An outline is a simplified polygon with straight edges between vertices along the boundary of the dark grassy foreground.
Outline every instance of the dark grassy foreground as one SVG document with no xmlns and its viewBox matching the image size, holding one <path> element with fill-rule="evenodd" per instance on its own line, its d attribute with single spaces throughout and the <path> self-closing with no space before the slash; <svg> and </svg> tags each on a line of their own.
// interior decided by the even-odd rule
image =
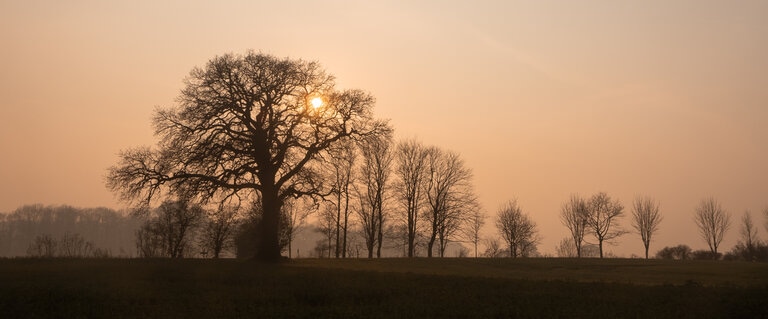
<svg viewBox="0 0 768 319">
<path fill-rule="evenodd" d="M 235 260 L 142 260 L 138 259 L 56 260 L 0 259 L 0 318 L 217 318 L 226 317 L 259 318 L 286 317 L 305 318 L 370 317 L 374 318 L 427 317 L 618 318 L 768 318 L 768 264 L 728 262 L 682 262 L 629 260 L 497 259 L 474 259 L 300 260 L 277 265 Z"/>
</svg>

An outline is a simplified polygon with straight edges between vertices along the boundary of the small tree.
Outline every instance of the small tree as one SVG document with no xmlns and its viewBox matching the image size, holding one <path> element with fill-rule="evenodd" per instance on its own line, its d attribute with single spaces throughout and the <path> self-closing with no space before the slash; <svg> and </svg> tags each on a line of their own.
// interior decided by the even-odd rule
<svg viewBox="0 0 768 319">
<path fill-rule="evenodd" d="M 492 239 L 486 239 L 485 243 L 486 249 L 484 253 L 483 254 L 484 257 L 495 258 L 503 257 L 505 254 L 505 250 L 501 248 L 500 244 L 498 239 L 494 238 L 490 238 Z"/>
<path fill-rule="evenodd" d="M 579 196 L 574 194 L 570 198 L 562 207 L 560 216 L 561 222 L 570 230 L 572 243 L 575 247 L 576 253 L 576 257 L 582 257 L 582 246 L 584 241 L 584 237 L 587 231 L 587 223 L 589 219 L 589 210 L 587 206 L 587 202 Z"/>
<path fill-rule="evenodd" d="M 510 257 L 515 258 L 519 256 L 525 257 L 531 252 L 535 250 L 535 246 L 538 240 L 537 235 L 536 225 L 522 210 L 518 205 L 516 200 L 509 200 L 499 211 L 496 225 L 507 244 L 508 244 Z"/>
<path fill-rule="evenodd" d="M 234 247 L 233 238 L 237 225 L 239 214 L 239 209 L 235 207 L 220 206 L 219 209 L 207 211 L 201 231 L 199 245 L 206 251 L 210 251 L 212 258 L 217 259 L 222 253 L 231 249 Z"/>
<path fill-rule="evenodd" d="M 468 218 L 462 229 L 463 236 L 465 240 L 473 244 L 474 250 L 474 257 L 477 258 L 478 256 L 478 245 L 481 239 L 480 234 L 482 227 L 483 227 L 488 216 L 483 212 L 479 209 L 475 209 L 472 213 L 468 215 Z"/>
<path fill-rule="evenodd" d="M 718 256 L 718 248 L 726 232 L 730 226 L 730 216 L 712 196 L 701 201 L 695 212 L 694 220 L 699 229 L 701 236 L 707 243 L 713 256 Z"/>
<path fill-rule="evenodd" d="M 638 197 L 633 201 L 632 221 L 632 225 L 641 237 L 645 250 L 645 258 L 649 259 L 649 247 L 652 235 L 657 231 L 662 218 L 659 212 L 659 204 L 651 198 L 646 196 L 647 197 Z"/>
<path fill-rule="evenodd" d="M 587 205 L 589 212 L 587 223 L 588 230 L 594 235 L 598 242 L 600 259 L 604 257 L 603 242 L 609 243 L 627 232 L 618 227 L 618 219 L 623 216 L 623 207 L 617 200 L 613 201 L 606 193 L 601 192 L 592 196 Z"/>
<path fill-rule="evenodd" d="M 157 224 L 152 219 L 144 222 L 136 232 L 136 247 L 138 256 L 144 258 L 148 258 L 165 257 L 166 249 L 166 238 L 159 229 Z"/>
<path fill-rule="evenodd" d="M 768 207 L 767 207 L 763 210 L 763 214 L 765 219 L 765 223 L 764 225 L 767 232 L 768 230 Z"/>
<path fill-rule="evenodd" d="M 94 248 L 92 243 L 86 240 L 78 234 L 72 234 L 67 231 L 59 241 L 57 245 L 57 255 L 66 258 L 84 258 L 93 256 Z"/>
<path fill-rule="evenodd" d="M 27 251 L 27 256 L 46 258 L 52 258 L 56 256 L 57 248 L 57 241 L 50 236 L 46 234 L 47 235 L 38 235 L 30 245 Z"/>
<path fill-rule="evenodd" d="M 756 255 L 757 249 L 761 244 L 760 240 L 757 234 L 757 229 L 752 221 L 751 214 L 749 211 L 745 211 L 745 212 L 741 220 L 742 221 L 740 233 L 741 233 L 741 242 L 744 247 L 744 252 L 747 260 L 752 260 L 755 255 Z"/>
<path fill-rule="evenodd" d="M 576 245 L 574 243 L 572 238 L 567 237 L 562 239 L 556 247 L 556 252 L 558 257 L 569 258 L 578 257 Z"/>
<path fill-rule="evenodd" d="M 423 204 L 424 192 L 423 193 L 427 170 L 427 157 L 429 150 L 420 143 L 414 140 L 400 142 L 397 146 L 395 157 L 397 164 L 395 172 L 398 178 L 395 190 L 397 199 L 402 206 L 403 217 L 402 218 L 405 228 L 407 252 L 407 257 L 414 257 L 417 240 L 421 208 Z"/>
</svg>

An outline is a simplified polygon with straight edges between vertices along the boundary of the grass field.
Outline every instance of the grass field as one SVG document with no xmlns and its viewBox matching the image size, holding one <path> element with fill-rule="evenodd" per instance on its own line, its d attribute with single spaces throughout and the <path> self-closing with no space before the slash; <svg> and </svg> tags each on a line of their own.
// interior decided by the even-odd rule
<svg viewBox="0 0 768 319">
<path fill-rule="evenodd" d="M 768 264 L 759 263 L 609 259 L 416 259 L 346 260 L 306 259 L 273 264 L 236 260 L 162 260 L 128 259 L 74 260 L 0 259 L 0 318 L 13 318 L 331 318 L 346 317 L 369 318 L 460 318 L 471 317 L 568 318 L 768 318 Z"/>
</svg>

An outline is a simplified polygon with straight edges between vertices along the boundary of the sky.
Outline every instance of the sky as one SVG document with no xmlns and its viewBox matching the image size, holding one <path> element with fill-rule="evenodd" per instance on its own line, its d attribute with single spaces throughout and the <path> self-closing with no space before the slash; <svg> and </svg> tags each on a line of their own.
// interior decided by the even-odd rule
<svg viewBox="0 0 768 319">
<path fill-rule="evenodd" d="M 768 204 L 768 1 L 596 1 L 232 1 L 83 1 L 0 0 L 0 212 L 10 212 L 23 204 L 124 207 L 103 185 L 108 167 L 117 163 L 119 150 L 156 143 L 149 120 L 157 107 L 172 106 L 190 70 L 223 53 L 243 53 L 250 49 L 278 56 L 318 61 L 337 78 L 337 87 L 365 89 L 377 98 L 376 115 L 390 120 L 398 138 L 411 138 L 460 153 L 474 173 L 474 185 L 484 210 L 491 216 L 486 225 L 486 236 L 497 236 L 492 219 L 503 203 L 514 197 L 537 224 L 543 238 L 538 250 L 551 255 L 567 231 L 558 218 L 561 205 L 573 194 L 588 196 L 601 191 L 623 202 L 628 214 L 634 197 L 645 194 L 659 201 L 664 219 L 650 250 L 684 243 L 696 249 L 706 248 L 692 220 L 695 207 L 705 197 L 714 196 L 732 216 L 733 225 L 721 246 L 729 250 L 738 240 L 738 219 L 749 209 L 760 226 L 766 221 L 759 214 Z M 642 255 L 643 247 L 638 235 L 627 234 L 607 250 L 621 256 Z M 630 230 L 628 215 L 620 224 Z M 768 240 L 764 227 L 758 235 Z"/>
</svg>

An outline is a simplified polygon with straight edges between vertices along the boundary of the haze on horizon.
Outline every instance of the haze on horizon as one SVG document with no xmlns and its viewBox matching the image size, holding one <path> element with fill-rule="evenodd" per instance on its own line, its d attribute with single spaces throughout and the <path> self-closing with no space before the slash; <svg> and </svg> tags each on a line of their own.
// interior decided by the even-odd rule
<svg viewBox="0 0 768 319">
<path fill-rule="evenodd" d="M 0 178 L 0 212 L 10 212 L 23 204 L 123 207 L 103 185 L 107 168 L 117 162 L 120 149 L 156 143 L 149 120 L 155 107 L 172 105 L 189 70 L 224 52 L 242 53 L 249 49 L 277 55 L 318 61 L 337 78 L 338 87 L 366 89 L 377 98 L 376 116 L 390 119 L 398 138 L 417 138 L 427 144 L 459 152 L 473 170 L 475 189 L 486 212 L 493 216 L 504 202 L 515 197 L 538 225 L 543 238 L 538 251 L 550 253 L 567 232 L 558 219 L 561 204 L 574 192 L 587 196 L 603 190 L 621 201 L 628 212 L 635 195 L 648 195 L 660 201 L 664 220 L 650 250 L 680 244 L 705 248 L 692 220 L 695 206 L 705 197 L 714 196 L 731 213 L 734 223 L 721 247 L 729 251 L 738 237 L 738 219 L 748 209 L 759 226 L 766 222 L 758 213 L 768 205 L 768 6 L 766 1 L 645 1 L 637 3 L 602 1 L 423 1 L 419 2 L 311 1 L 170 1 L 166 2 L 40 1 L 0 1 Z M 642 253 L 642 244 L 636 234 L 627 234 L 609 251 L 626 256 Z M 496 232 L 491 219 L 486 224 L 486 235 Z M 629 229 L 629 217 L 621 223 Z"/>
</svg>

